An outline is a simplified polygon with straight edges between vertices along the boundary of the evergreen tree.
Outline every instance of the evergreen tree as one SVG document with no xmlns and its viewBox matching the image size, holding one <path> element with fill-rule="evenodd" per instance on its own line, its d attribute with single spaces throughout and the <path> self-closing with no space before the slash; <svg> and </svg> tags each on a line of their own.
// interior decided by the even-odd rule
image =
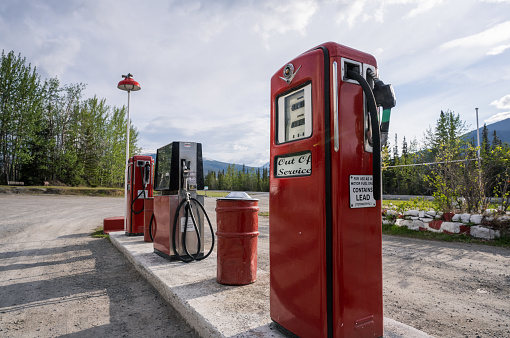
<svg viewBox="0 0 510 338">
<path fill-rule="evenodd" d="M 485 123 L 482 130 L 482 134 L 481 151 L 482 153 L 487 154 L 490 152 L 490 145 L 488 128 L 487 127 Z"/>
<path fill-rule="evenodd" d="M 395 165 L 397 161 L 399 156 L 398 149 L 398 137 L 396 133 L 395 136 L 395 144 L 393 150 L 393 157 L 394 165 Z"/>
<path fill-rule="evenodd" d="M 405 164 L 408 164 L 406 160 L 408 153 L 408 145 L 405 137 L 405 135 L 403 139 L 402 150 L 402 156 L 404 159 Z"/>
<path fill-rule="evenodd" d="M 495 148 L 502 145 L 502 142 L 497 135 L 497 133 L 495 129 L 493 132 L 492 149 L 496 149 Z"/>
<path fill-rule="evenodd" d="M 436 156 L 438 152 L 447 148 L 451 149 L 456 147 L 458 143 L 458 140 L 463 140 L 463 136 L 467 129 L 466 123 L 461 119 L 459 114 L 456 114 L 452 111 L 448 110 L 445 112 L 441 111 L 439 120 L 437 120 L 435 129 L 433 132 L 429 127 L 425 139 L 425 146 L 431 150 L 432 158 Z"/>
</svg>

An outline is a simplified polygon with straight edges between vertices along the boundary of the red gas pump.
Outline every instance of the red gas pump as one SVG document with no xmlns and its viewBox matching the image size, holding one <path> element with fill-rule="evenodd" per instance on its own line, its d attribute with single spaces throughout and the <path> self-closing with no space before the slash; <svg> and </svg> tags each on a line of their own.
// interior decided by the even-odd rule
<svg viewBox="0 0 510 338">
<path fill-rule="evenodd" d="M 301 337 L 381 337 L 383 332 L 381 210 L 380 161 L 380 127 L 378 121 L 377 104 L 384 107 L 383 128 L 386 133 L 389 121 L 389 111 L 395 103 L 392 89 L 377 78 L 376 60 L 371 55 L 334 43 L 329 42 L 305 52 L 277 71 L 271 80 L 271 123 L 270 226 L 270 316 L 279 327 Z M 380 99 L 374 100 L 374 92 Z"/>
<path fill-rule="evenodd" d="M 144 199 L 153 197 L 153 169 L 154 161 L 151 156 L 135 155 L 128 160 L 128 182 L 127 187 L 128 191 L 127 196 L 126 214 L 125 231 L 126 235 L 143 235 L 144 233 L 145 212 L 144 205 Z"/>
</svg>

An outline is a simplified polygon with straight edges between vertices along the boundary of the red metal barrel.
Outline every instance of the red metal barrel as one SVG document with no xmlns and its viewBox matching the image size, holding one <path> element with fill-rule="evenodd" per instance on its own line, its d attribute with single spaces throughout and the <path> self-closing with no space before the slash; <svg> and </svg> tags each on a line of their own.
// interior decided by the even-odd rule
<svg viewBox="0 0 510 338">
<path fill-rule="evenodd" d="M 252 283 L 256 281 L 257 259 L 258 225 L 258 199 L 253 199 L 247 193 L 233 192 L 223 198 L 217 199 L 216 209 L 217 223 L 217 282 L 222 284 L 231 285 L 243 285 Z"/>
</svg>

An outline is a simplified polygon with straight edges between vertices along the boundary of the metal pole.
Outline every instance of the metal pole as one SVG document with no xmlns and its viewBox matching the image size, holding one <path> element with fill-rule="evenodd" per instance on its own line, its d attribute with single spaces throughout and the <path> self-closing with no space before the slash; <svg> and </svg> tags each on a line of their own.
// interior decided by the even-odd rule
<svg viewBox="0 0 510 338">
<path fill-rule="evenodd" d="M 482 189 L 482 175 L 481 162 L 481 158 L 480 153 L 481 155 L 480 146 L 480 140 L 479 129 L 478 112 L 478 108 L 475 108 L 476 112 L 477 132 L 477 153 L 478 157 L 479 177 L 479 189 Z"/>
<path fill-rule="evenodd" d="M 130 92 L 128 89 L 128 98 L 127 115 L 127 119 L 126 150 L 125 175 L 125 201 L 124 205 L 126 206 L 125 208 L 124 229 L 125 231 L 129 230 L 127 228 L 127 218 L 128 214 L 127 205 L 128 197 L 127 193 L 128 171 L 129 152 L 130 130 Z"/>
<path fill-rule="evenodd" d="M 475 108 L 476 112 L 476 116 L 477 130 L 477 145 L 478 151 L 477 151 L 479 162 L 480 160 L 480 141 L 479 128 L 478 113 L 478 109 L 480 108 Z"/>
</svg>

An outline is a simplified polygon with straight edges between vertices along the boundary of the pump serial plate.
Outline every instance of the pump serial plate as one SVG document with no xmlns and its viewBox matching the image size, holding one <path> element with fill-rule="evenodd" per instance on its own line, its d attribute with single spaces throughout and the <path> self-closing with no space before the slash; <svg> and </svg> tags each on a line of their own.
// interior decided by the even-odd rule
<svg viewBox="0 0 510 338">
<path fill-rule="evenodd" d="M 349 184 L 350 188 L 350 208 L 359 208 L 374 207 L 376 206 L 376 202 L 373 196 L 373 175 L 350 175 L 350 180 Z"/>
</svg>

